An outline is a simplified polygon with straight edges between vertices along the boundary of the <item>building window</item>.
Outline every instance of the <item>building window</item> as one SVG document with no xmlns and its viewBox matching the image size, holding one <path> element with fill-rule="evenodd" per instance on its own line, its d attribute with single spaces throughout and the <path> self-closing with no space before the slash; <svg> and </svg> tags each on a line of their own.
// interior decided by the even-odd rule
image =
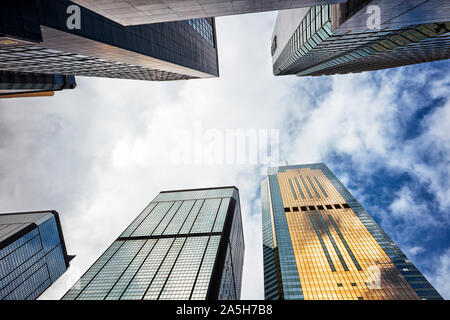
<svg viewBox="0 0 450 320">
<path fill-rule="evenodd" d="M 330 210 L 334 208 L 330 205 L 326 205 L 326 208 Z"/>
<path fill-rule="evenodd" d="M 309 210 L 311 211 L 316 210 L 315 206 L 309 206 Z"/>
<path fill-rule="evenodd" d="M 318 208 L 318 210 L 324 210 L 324 207 L 321 205 L 319 205 Z"/>
<path fill-rule="evenodd" d="M 334 207 L 337 209 L 341 209 L 341 206 L 338 204 L 334 204 Z"/>
<path fill-rule="evenodd" d="M 298 212 L 299 211 L 298 207 L 294 207 L 292 208 L 294 212 Z"/>
<path fill-rule="evenodd" d="M 307 207 L 306 206 L 302 206 L 301 209 L 301 211 L 307 211 Z"/>
<path fill-rule="evenodd" d="M 286 212 L 290 212 L 291 211 L 289 207 L 285 207 L 287 208 L 284 208 L 285 213 Z"/>
<path fill-rule="evenodd" d="M 350 206 L 346 203 L 345 202 L 342 206 L 345 208 L 350 208 Z"/>
</svg>

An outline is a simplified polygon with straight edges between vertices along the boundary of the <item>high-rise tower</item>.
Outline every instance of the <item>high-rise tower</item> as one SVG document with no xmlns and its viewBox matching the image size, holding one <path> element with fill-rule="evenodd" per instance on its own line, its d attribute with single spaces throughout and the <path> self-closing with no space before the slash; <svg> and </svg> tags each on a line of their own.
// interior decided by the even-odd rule
<svg viewBox="0 0 450 320">
<path fill-rule="evenodd" d="M 351 73 L 383 69 L 446 59 L 450 58 L 450 2 L 438 0 L 420 1 L 390 0 L 349 0 L 345 3 L 325 5 L 279 12 L 272 38 L 272 49 L 273 71 L 274 75 L 283 75 L 314 76 Z"/>
<path fill-rule="evenodd" d="M 68 0 L 3 0 L 0 5 L 0 71 L 86 76 L 159 81 L 215 77 L 219 75 L 218 68 L 214 18 L 203 18 L 190 21 L 183 21 L 125 26 Z"/>
<path fill-rule="evenodd" d="M 68 269 L 70 260 L 74 257 L 67 254 L 58 213 L 54 211 L 44 211 L 40 212 L 29 212 L 0 214 L 0 300 L 33 300 L 38 297 Z"/>
<path fill-rule="evenodd" d="M 125 230 L 65 295 L 63 300 L 132 300 L 169 300 L 173 299 L 198 300 L 233 300 L 240 299 L 244 248 L 244 242 L 238 190 L 234 187 L 215 188 L 172 191 L 161 192 Z"/>
<path fill-rule="evenodd" d="M 421 273 L 324 164 L 312 164 L 269 168 L 267 177 L 261 184 L 262 202 L 265 297 L 266 299 L 345 300 L 418 299 L 443 299 Z"/>
</svg>

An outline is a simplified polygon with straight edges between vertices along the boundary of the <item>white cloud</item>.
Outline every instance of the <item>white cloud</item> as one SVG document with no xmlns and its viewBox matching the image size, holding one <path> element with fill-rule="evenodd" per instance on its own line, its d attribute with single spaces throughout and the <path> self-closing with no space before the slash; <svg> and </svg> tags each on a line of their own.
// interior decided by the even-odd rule
<svg viewBox="0 0 450 320">
<path fill-rule="evenodd" d="M 417 203 L 411 190 L 407 187 L 404 187 L 396 193 L 396 197 L 390 205 L 389 210 L 390 214 L 395 218 L 401 219 L 404 223 L 406 222 L 410 224 L 418 225 L 422 228 L 428 228 L 439 225 L 434 216 L 430 211 L 425 203 Z"/>
<path fill-rule="evenodd" d="M 435 289 L 446 299 L 450 299 L 450 284 L 449 280 L 450 268 L 450 249 L 448 249 L 442 253 L 436 262 L 435 267 L 435 271 L 427 277 L 434 285 Z"/>
</svg>

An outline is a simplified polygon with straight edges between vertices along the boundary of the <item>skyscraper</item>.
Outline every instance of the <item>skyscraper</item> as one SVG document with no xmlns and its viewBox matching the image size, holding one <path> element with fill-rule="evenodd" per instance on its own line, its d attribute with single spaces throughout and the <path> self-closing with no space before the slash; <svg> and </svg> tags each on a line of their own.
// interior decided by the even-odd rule
<svg viewBox="0 0 450 320">
<path fill-rule="evenodd" d="M 29 212 L 0 214 L 0 300 L 32 300 L 37 298 L 55 281 L 64 273 L 69 266 L 69 261 L 74 257 L 67 254 L 59 217 L 57 211 L 43 211 L 39 212 Z"/>
<path fill-rule="evenodd" d="M 67 0 L 3 0 L 0 6 L 0 70 L 4 71 L 86 76 L 163 81 L 185 79 L 215 77 L 219 75 L 217 59 L 214 18 L 204 18 L 196 20 L 128 26 L 122 25 L 92 11 Z"/>
<path fill-rule="evenodd" d="M 347 0 L 264 0 L 242 0 L 238 1 L 232 0 L 213 0 L 175 1 L 164 1 L 144 0 L 138 1 L 116 0 L 103 1 L 91 0 L 74 0 L 74 2 L 79 4 L 106 17 L 123 25 L 133 25 L 200 18 L 209 17 L 213 17 L 277 10 L 288 9 L 334 3 L 343 3 Z"/>
<path fill-rule="evenodd" d="M 434 300 L 442 298 L 421 273 L 324 164 L 311 164 L 268 168 L 267 178 L 261 184 L 262 204 L 264 264 L 265 299 L 345 300 L 424 299 Z"/>
<path fill-rule="evenodd" d="M 27 73 L 0 71 L 0 98 L 22 97 L 41 96 L 52 96 L 55 91 L 60 91 L 66 89 L 74 89 L 76 85 L 74 76 L 68 76 L 48 74 Z"/>
<path fill-rule="evenodd" d="M 170 191 L 161 192 L 125 230 L 66 294 L 62 300 L 141 300 L 169 300 L 173 299 L 200 300 L 231 300 L 240 299 L 244 248 L 244 242 L 238 191 L 235 187 L 216 188 Z"/>
<path fill-rule="evenodd" d="M 351 73 L 396 67 L 450 58 L 450 2 L 435 0 L 423 1 L 385 0 L 350 0 L 345 3 L 319 6 L 279 12 L 272 37 L 272 49 L 273 71 L 275 75 L 315 76 Z"/>
</svg>

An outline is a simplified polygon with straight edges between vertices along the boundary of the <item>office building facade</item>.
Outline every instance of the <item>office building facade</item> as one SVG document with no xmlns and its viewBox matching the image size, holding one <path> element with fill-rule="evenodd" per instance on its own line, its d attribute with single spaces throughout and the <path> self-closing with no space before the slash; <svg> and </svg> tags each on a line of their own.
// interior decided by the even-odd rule
<svg viewBox="0 0 450 320">
<path fill-rule="evenodd" d="M 0 214 L 0 300 L 34 300 L 40 295 L 66 271 L 73 256 L 67 254 L 59 217 L 57 211 L 43 211 L 41 212 L 32 212 Z"/>
<path fill-rule="evenodd" d="M 170 300 L 174 299 L 191 300 L 232 300 L 240 298 L 244 249 L 244 242 L 238 190 L 234 187 L 172 191 L 161 192 L 125 230 L 63 297 L 62 300 Z"/>
<path fill-rule="evenodd" d="M 50 74 L 27 73 L 0 71 L 0 98 L 28 97 L 37 96 L 53 96 L 55 91 L 61 91 L 65 89 L 73 89 L 76 87 L 75 76 L 54 75 Z"/>
<path fill-rule="evenodd" d="M 334 3 L 342 3 L 347 0 L 262 0 L 258 1 L 250 0 L 207 0 L 181 1 L 158 1 L 146 0 L 138 1 L 116 0 L 105 1 L 91 0 L 75 0 L 73 1 L 112 20 L 124 25 L 134 25 L 201 18 L 208 17 L 214 17 L 250 13 L 267 11 L 288 9 Z"/>
<path fill-rule="evenodd" d="M 383 69 L 446 59 L 450 58 L 450 2 L 434 0 L 420 2 L 399 0 L 350 0 L 345 3 L 317 6 L 289 11 L 283 11 L 278 14 L 272 38 L 272 49 L 273 71 L 275 75 L 283 75 L 314 76 L 353 73 Z"/>
<path fill-rule="evenodd" d="M 0 70 L 4 71 L 101 77 L 160 81 L 215 77 L 219 75 L 216 44 L 214 18 L 203 18 L 191 21 L 181 21 L 130 26 L 124 26 L 90 10 L 67 0 L 4 0 L 0 6 Z"/>
<path fill-rule="evenodd" d="M 267 178 L 261 184 L 263 229 L 265 299 L 338 300 L 412 300 L 421 299 L 438 300 L 443 299 L 422 274 L 348 191 L 325 164 L 310 164 L 268 168 Z"/>
</svg>

